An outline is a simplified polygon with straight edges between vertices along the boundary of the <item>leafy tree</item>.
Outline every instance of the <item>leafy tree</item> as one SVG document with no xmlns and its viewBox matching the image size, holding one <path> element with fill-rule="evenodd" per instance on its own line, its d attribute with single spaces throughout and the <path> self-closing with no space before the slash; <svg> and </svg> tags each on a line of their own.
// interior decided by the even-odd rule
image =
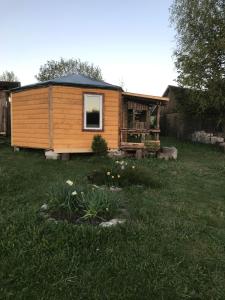
<svg viewBox="0 0 225 300">
<path fill-rule="evenodd" d="M 189 89 L 185 90 L 186 97 L 183 101 L 183 106 L 184 110 L 192 114 L 200 115 L 206 117 L 214 117 L 219 122 L 225 123 L 225 0 L 174 0 L 170 9 L 171 15 L 171 24 L 175 27 L 177 34 L 176 36 L 177 44 L 176 50 L 174 54 L 175 58 L 175 63 L 178 73 L 177 83 L 180 85 Z"/>
<path fill-rule="evenodd" d="M 71 74 L 81 74 L 97 80 L 102 80 L 102 75 L 101 70 L 98 66 L 94 66 L 94 65 L 88 62 L 83 62 L 79 59 L 69 59 L 67 60 L 63 58 L 62 58 L 58 61 L 54 60 L 50 60 L 45 64 L 40 67 L 39 73 L 35 76 L 38 81 L 44 81 L 54 79 L 63 76 Z"/>
<path fill-rule="evenodd" d="M 0 75 L 0 80 L 3 81 L 14 82 L 18 81 L 18 79 L 14 73 L 13 71 L 6 71 L 1 74 L 3 75 Z"/>
</svg>

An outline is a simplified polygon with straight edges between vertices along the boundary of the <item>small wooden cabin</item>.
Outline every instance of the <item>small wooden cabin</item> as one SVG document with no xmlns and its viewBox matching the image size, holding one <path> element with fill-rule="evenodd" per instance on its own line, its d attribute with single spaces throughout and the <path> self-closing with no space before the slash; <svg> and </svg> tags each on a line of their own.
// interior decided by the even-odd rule
<svg viewBox="0 0 225 300">
<path fill-rule="evenodd" d="M 14 89 L 11 92 L 11 124 L 12 130 L 11 143 L 13 147 L 36 148 L 51 150 L 57 153 L 73 153 L 92 152 L 91 147 L 93 136 L 100 133 L 106 140 L 110 150 L 125 149 L 145 148 L 147 144 L 154 144 L 159 145 L 160 121 L 160 106 L 166 104 L 169 98 L 164 97 L 160 97 L 124 92 L 121 87 L 109 84 L 102 81 L 97 81 L 81 75 L 70 75 L 56 79 Z"/>
</svg>

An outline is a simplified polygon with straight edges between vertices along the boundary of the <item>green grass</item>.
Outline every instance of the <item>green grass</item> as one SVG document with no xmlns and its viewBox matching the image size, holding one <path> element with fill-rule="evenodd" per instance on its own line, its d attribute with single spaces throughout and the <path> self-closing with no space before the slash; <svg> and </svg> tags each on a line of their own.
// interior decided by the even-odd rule
<svg viewBox="0 0 225 300">
<path fill-rule="evenodd" d="M 110 228 L 91 227 L 87 225 L 77 226 L 61 223 L 57 224 L 45 222 L 39 218 L 37 211 L 41 204 L 47 201 L 47 195 L 50 186 L 54 183 L 76 178 L 83 185 L 86 175 L 93 170 L 110 164 L 110 160 L 86 156 L 78 156 L 69 161 L 45 161 L 42 152 L 32 151 L 23 151 L 15 153 L 6 145 L 0 144 L 0 295 L 0 299 L 61 299 L 141 299 L 225 299 L 225 159 L 225 155 L 214 147 L 184 143 L 169 139 L 164 139 L 163 144 L 177 146 L 179 153 L 178 161 L 161 161 L 154 159 L 145 159 L 139 163 L 149 168 L 160 183 L 160 188 L 151 189 L 131 186 L 124 189 L 121 196 L 130 213 L 130 217 L 126 225 Z"/>
</svg>

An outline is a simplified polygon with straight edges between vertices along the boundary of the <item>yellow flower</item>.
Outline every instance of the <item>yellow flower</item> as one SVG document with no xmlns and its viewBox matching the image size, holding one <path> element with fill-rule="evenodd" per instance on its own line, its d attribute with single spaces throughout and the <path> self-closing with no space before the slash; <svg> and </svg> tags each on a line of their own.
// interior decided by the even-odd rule
<svg viewBox="0 0 225 300">
<path fill-rule="evenodd" d="M 120 175 L 118 173 L 117 177 L 120 178 Z"/>
<path fill-rule="evenodd" d="M 111 173 L 108 171 L 107 174 L 109 177 Z"/>
</svg>

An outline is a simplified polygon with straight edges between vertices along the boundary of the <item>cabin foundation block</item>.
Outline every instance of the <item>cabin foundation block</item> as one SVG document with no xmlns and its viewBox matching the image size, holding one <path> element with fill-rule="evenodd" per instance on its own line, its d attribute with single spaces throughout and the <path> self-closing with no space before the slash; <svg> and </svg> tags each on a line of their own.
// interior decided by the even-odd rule
<svg viewBox="0 0 225 300">
<path fill-rule="evenodd" d="M 136 149 L 135 158 L 138 159 L 142 159 L 143 157 L 143 150 L 142 149 L 138 149 L 137 151 Z"/>
<path fill-rule="evenodd" d="M 46 149 L 45 154 L 46 159 L 57 160 L 60 158 L 60 154 L 59 153 L 55 153 L 55 152 L 51 150 L 47 150 Z"/>
<path fill-rule="evenodd" d="M 20 150 L 20 148 L 18 147 L 13 147 L 14 152 L 19 152 Z"/>
</svg>

